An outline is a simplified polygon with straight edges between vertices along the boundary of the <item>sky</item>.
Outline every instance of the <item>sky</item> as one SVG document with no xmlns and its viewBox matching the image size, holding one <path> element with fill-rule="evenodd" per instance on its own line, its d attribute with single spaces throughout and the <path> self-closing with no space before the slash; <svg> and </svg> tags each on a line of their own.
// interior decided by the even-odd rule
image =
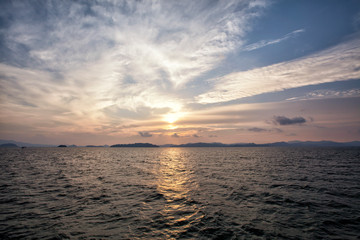
<svg viewBox="0 0 360 240">
<path fill-rule="evenodd" d="M 282 141 L 312 141 L 329 140 L 342 142 L 360 140 L 360 2 L 356 0 L 269 0 L 263 0 L 135 1 L 64 1 L 13 1 L 1 0 L 0 5 L 0 138 L 33 143 L 93 145 L 142 142 L 157 144 L 199 142 L 246 143 L 264 143 Z"/>
</svg>

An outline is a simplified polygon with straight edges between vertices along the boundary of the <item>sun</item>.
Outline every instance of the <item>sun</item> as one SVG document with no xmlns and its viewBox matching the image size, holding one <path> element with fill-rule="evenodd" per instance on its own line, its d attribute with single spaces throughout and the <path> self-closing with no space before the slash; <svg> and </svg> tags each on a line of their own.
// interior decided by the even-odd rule
<svg viewBox="0 0 360 240">
<path fill-rule="evenodd" d="M 179 113 L 168 113 L 170 114 L 166 114 L 163 119 L 165 121 L 170 124 L 171 124 L 177 121 L 183 114 Z"/>
</svg>

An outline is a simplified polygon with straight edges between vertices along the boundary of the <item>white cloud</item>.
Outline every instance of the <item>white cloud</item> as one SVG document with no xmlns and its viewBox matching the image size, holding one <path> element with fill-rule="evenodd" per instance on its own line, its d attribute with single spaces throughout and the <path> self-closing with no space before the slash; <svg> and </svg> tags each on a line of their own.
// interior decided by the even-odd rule
<svg viewBox="0 0 360 240">
<path fill-rule="evenodd" d="M 296 36 L 300 33 L 305 32 L 305 29 L 299 29 L 289 33 L 282 37 L 277 39 L 269 40 L 263 40 L 246 46 L 241 49 L 244 51 L 252 51 L 266 46 L 276 44 L 286 40 L 292 38 Z"/>
<path fill-rule="evenodd" d="M 225 102 L 264 93 L 277 91 L 309 85 L 360 78 L 360 39 L 358 38 L 340 44 L 331 48 L 312 55 L 291 61 L 272 65 L 242 72 L 235 72 L 215 79 L 209 80 L 214 84 L 214 88 L 208 92 L 199 95 L 196 99 L 200 104 Z"/>
<path fill-rule="evenodd" d="M 73 2 L 50 2 L 47 11 L 53 13 L 52 17 L 32 22 L 26 20 L 31 18 L 34 13 L 24 9 L 28 6 L 19 9 L 26 17 L 18 18 L 7 32 L 7 42 L 26 46 L 29 50 L 30 57 L 41 66 L 59 71 L 66 71 L 76 68 L 81 68 L 84 62 L 92 62 L 107 55 L 111 54 L 109 61 L 118 62 L 113 71 L 118 71 L 118 68 L 124 68 L 128 74 L 133 74 L 137 81 L 153 81 L 165 77 L 167 81 L 176 86 L 182 85 L 210 69 L 217 63 L 222 60 L 221 56 L 243 43 L 241 39 L 248 28 L 249 20 L 257 16 L 253 10 L 265 6 L 264 1 L 243 1 L 221 1 L 216 3 L 193 1 L 170 2 L 166 1 L 147 1 L 139 2 L 129 1 L 109 2 L 105 1 L 89 6 Z M 87 10 L 94 13 L 88 15 Z"/>
<path fill-rule="evenodd" d="M 305 96 L 299 97 L 295 97 L 287 99 L 288 100 L 290 101 L 316 99 L 331 98 L 335 98 L 354 97 L 360 97 L 360 89 L 354 89 L 339 91 L 323 89 L 324 90 L 318 90 L 307 93 Z"/>
<path fill-rule="evenodd" d="M 77 130 L 90 130 L 104 124 L 116 122 L 120 124 L 125 121 L 118 109 L 125 109 L 139 114 L 147 108 L 154 119 L 161 119 L 163 114 L 181 111 L 185 103 L 183 99 L 176 97 L 176 91 L 187 83 L 209 70 L 222 60 L 222 56 L 242 44 L 241 40 L 248 29 L 252 18 L 259 16 L 258 10 L 266 6 L 265 1 L 245 1 L 221 1 L 212 3 L 207 1 L 105 1 L 94 3 L 66 2 L 50 1 L 41 9 L 25 2 L 19 2 L 11 13 L 14 19 L 6 30 L 6 43 L 12 54 L 6 57 L 16 59 L 16 65 L 9 61 L 0 65 L 0 73 L 7 76 L 1 79 L 1 96 L 3 109 L 9 114 L 4 120 L 27 118 L 30 123 L 52 121 L 72 123 Z M 41 10 L 47 13 L 42 15 Z"/>
</svg>

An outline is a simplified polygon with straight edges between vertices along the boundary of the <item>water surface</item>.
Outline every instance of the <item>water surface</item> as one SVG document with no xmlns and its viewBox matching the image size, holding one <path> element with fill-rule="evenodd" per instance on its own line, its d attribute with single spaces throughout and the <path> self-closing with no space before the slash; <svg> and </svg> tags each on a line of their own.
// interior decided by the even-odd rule
<svg viewBox="0 0 360 240">
<path fill-rule="evenodd" d="M 360 148 L 354 148 L 28 148 L 26 149 L 0 149 L 1 164 L 0 177 L 0 239 L 8 239 L 198 239 L 360 239 Z"/>
</svg>

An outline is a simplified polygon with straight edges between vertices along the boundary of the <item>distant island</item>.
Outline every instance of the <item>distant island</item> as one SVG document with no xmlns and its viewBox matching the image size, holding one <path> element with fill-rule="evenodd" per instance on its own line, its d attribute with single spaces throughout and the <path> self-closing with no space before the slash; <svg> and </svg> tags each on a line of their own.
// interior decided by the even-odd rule
<svg viewBox="0 0 360 240">
<path fill-rule="evenodd" d="M 210 143 L 202 142 L 179 144 L 172 144 L 156 145 L 149 143 L 118 144 L 112 145 L 110 147 L 135 147 L 143 148 L 166 147 L 182 147 L 186 148 L 191 147 L 206 147 L 210 148 L 217 147 L 360 147 L 360 141 L 345 142 L 323 141 L 290 141 L 286 142 L 282 141 L 283 142 L 277 142 L 260 144 L 254 143 L 238 143 L 226 144 L 218 142 L 214 142 Z M 88 145 L 84 146 L 70 145 L 63 145 L 65 144 L 57 145 L 52 145 L 34 144 L 21 142 L 17 142 L 12 140 L 0 140 L 0 148 L 8 148 L 31 147 L 86 147 L 90 148 L 95 147 L 109 147 L 108 145 Z"/>
<path fill-rule="evenodd" d="M 17 145 L 19 147 L 56 147 L 56 145 L 42 144 L 36 144 L 32 143 L 22 142 L 11 140 L 6 140 L 0 139 L 0 145 L 5 144 L 11 143 Z"/>
<path fill-rule="evenodd" d="M 147 147 L 145 148 L 153 147 L 151 148 L 155 147 L 159 147 L 158 145 L 154 145 L 149 143 L 135 143 L 133 144 L 117 144 L 109 146 L 111 147 Z"/>
<path fill-rule="evenodd" d="M 161 147 L 360 147 L 360 141 L 346 142 L 340 143 L 342 142 L 324 141 L 292 141 L 288 142 L 278 142 L 262 144 L 248 143 L 242 143 L 226 144 L 214 142 L 215 143 L 201 143 L 203 142 L 195 143 L 189 143 L 177 145 L 171 144 L 161 145 Z"/>
<path fill-rule="evenodd" d="M 5 144 L 1 144 L 0 147 L 5 148 L 15 148 L 19 147 L 15 144 L 11 143 L 3 143 Z"/>
<path fill-rule="evenodd" d="M 218 142 L 212 143 L 207 143 L 200 142 L 196 143 L 189 143 L 177 145 L 171 144 L 161 145 L 161 147 L 251 147 L 258 146 L 257 144 L 251 143 L 246 143 L 230 144 L 216 143 Z"/>
</svg>

